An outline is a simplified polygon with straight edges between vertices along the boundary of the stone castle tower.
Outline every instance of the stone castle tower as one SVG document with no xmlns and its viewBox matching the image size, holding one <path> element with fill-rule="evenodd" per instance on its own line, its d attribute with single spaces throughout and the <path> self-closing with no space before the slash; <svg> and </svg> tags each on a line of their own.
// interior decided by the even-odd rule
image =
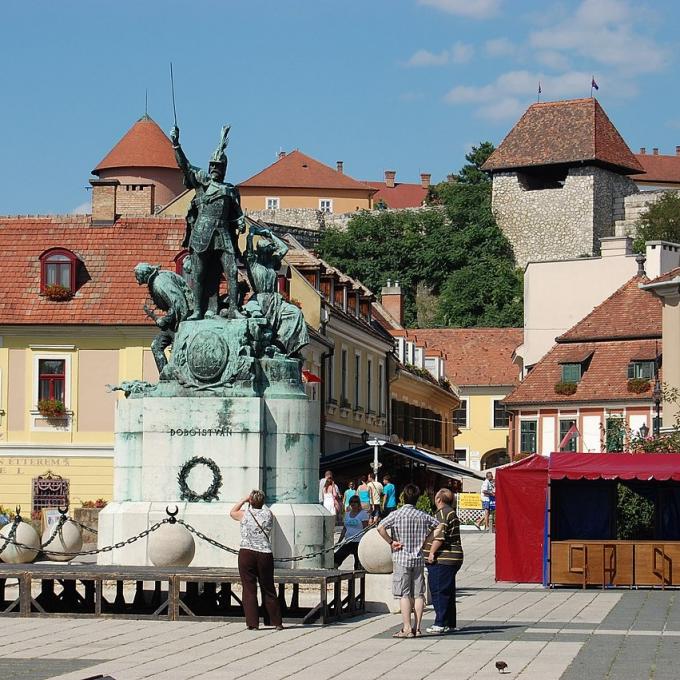
<svg viewBox="0 0 680 680">
<path fill-rule="evenodd" d="M 590 98 L 532 104 L 482 167 L 492 174 L 492 208 L 498 224 L 512 244 L 518 266 L 523 267 L 530 261 L 561 260 L 598 253 L 600 238 L 615 235 L 615 207 L 625 196 L 638 192 L 637 187 L 629 175 L 645 172 L 596 99 Z"/>
</svg>

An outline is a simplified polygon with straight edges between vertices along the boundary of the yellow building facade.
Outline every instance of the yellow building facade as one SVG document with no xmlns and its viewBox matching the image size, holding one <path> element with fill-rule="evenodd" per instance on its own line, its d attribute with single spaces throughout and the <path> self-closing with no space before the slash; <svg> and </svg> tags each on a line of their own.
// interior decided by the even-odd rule
<svg viewBox="0 0 680 680">
<path fill-rule="evenodd" d="M 37 326 L 31 329 L 1 328 L 0 369 L 2 412 L 0 419 L 0 504 L 11 507 L 35 508 L 42 502 L 35 497 L 33 480 L 49 474 L 62 477 L 68 484 L 69 499 L 75 504 L 100 498 L 110 500 L 113 490 L 112 459 L 113 455 L 115 403 L 121 393 L 108 391 L 107 385 L 117 386 L 124 380 L 157 380 L 158 374 L 149 347 L 154 329 L 132 332 L 120 327 L 113 336 L 110 329 L 80 328 L 75 333 L 70 329 L 56 330 Z M 41 369 L 45 362 L 60 362 L 64 369 L 63 378 L 65 415 L 58 417 L 44 417 L 38 410 Z"/>
</svg>

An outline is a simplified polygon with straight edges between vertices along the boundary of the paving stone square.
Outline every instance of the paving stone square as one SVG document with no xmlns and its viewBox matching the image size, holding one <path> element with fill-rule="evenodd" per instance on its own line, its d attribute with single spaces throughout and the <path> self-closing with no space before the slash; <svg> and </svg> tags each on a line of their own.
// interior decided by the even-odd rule
<svg viewBox="0 0 680 680">
<path fill-rule="evenodd" d="M 677 661 L 680 656 L 680 594 L 673 590 L 545 589 L 535 584 L 507 584 L 494 582 L 494 535 L 464 533 L 465 562 L 457 580 L 460 632 L 403 640 L 391 638 L 401 623 L 397 614 L 369 615 L 327 626 L 290 624 L 283 632 L 266 629 L 249 632 L 241 622 L 182 621 L 174 622 L 95 619 L 6 618 L 5 629 L 13 632 L 0 650 L 0 679 L 5 680 L 80 680 L 101 674 L 120 680 L 288 680 L 371 680 L 388 677 L 392 680 L 499 678 L 495 662 L 503 659 L 508 665 L 504 678 L 555 680 L 667 680 L 678 678 Z M 425 615 L 425 627 L 434 621 L 431 609 Z"/>
</svg>

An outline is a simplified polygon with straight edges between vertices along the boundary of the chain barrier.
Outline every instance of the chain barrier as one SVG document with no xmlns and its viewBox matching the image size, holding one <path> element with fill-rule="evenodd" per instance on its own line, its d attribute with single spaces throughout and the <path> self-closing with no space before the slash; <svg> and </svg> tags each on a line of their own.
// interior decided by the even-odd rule
<svg viewBox="0 0 680 680">
<path fill-rule="evenodd" d="M 69 519 L 72 523 L 89 532 L 96 535 L 98 534 L 98 530 L 92 528 L 78 521 L 73 518 L 69 518 Z"/>
<path fill-rule="evenodd" d="M 178 511 L 170 512 L 166 507 L 167 517 L 141 532 L 137 535 L 111 545 L 85 551 L 72 552 L 49 550 L 45 549 L 61 531 L 63 525 L 67 520 L 86 528 L 78 522 L 69 518 L 66 514 L 62 513 L 54 532 L 47 542 L 41 546 L 40 551 L 47 555 L 56 555 L 74 557 L 95 555 L 112 551 L 130 545 L 156 531 L 163 525 L 177 523 L 182 525 L 191 533 L 200 539 L 219 549 L 234 555 L 238 555 L 239 550 L 223 544 L 205 534 L 183 520 L 176 518 Z M 375 526 L 370 525 L 356 534 L 328 548 L 321 549 L 314 552 L 292 557 L 274 558 L 275 562 L 292 563 L 314 558 L 336 550 L 363 535 Z M 18 525 L 22 520 L 18 513 L 13 522 L 13 526 L 6 538 L 0 536 L 4 541 L 4 545 L 0 549 L 0 555 L 8 544 L 29 550 L 36 550 L 34 546 L 29 546 L 16 541 L 15 536 Z"/>
<path fill-rule="evenodd" d="M 58 534 L 62 539 L 63 544 L 62 532 L 62 528 L 65 523 L 69 519 L 65 512 L 62 512 L 60 516 L 54 531 L 50 537 L 46 542 L 41 545 L 41 550 L 44 550 L 56 537 Z"/>
<path fill-rule="evenodd" d="M 0 555 L 4 551 L 9 544 L 16 544 L 15 537 L 18 527 L 22 520 L 19 512 L 20 508 L 18 508 L 16 513 L 11 527 L 7 537 L 0 537 L 4 539 L 4 543 L 0 549 Z"/>
</svg>

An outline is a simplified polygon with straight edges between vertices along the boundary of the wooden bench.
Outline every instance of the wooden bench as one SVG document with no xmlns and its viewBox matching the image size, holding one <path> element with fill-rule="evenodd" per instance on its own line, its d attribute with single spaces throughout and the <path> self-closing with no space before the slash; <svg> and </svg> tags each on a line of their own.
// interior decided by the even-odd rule
<svg viewBox="0 0 680 680">
<path fill-rule="evenodd" d="M 13 565 L 0 563 L 0 616 L 46 616 L 183 620 L 244 620 L 240 597 L 233 592 L 232 585 L 241 583 L 237 569 L 203 568 L 159 568 L 148 566 L 110 566 L 45 563 Z M 311 623 L 317 620 L 324 624 L 365 613 L 365 571 L 315 570 L 275 569 L 274 578 L 284 618 L 302 619 L 302 623 Z M 312 607 L 300 605 L 300 588 L 304 585 L 318 586 L 319 602 Z M 18 581 L 18 597 L 7 600 L 7 579 Z M 115 597 L 107 597 L 104 590 L 115 585 Z M 133 585 L 134 596 L 130 597 L 130 588 L 125 585 Z M 347 591 L 343 597 L 343 583 Z"/>
</svg>

